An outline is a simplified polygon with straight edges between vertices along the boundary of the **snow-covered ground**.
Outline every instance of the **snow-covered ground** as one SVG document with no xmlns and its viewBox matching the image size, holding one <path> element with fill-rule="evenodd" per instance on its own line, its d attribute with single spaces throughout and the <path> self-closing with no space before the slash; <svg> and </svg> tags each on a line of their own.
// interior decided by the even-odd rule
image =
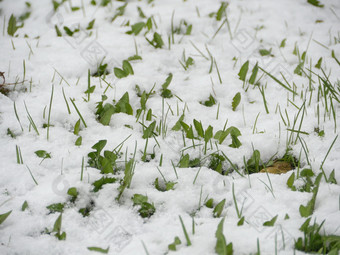
<svg viewBox="0 0 340 255">
<path fill-rule="evenodd" d="M 340 113 L 340 2 L 336 0 L 321 0 L 322 8 L 302 0 L 273 1 L 269 0 L 248 1 L 190 0 L 128 0 L 124 1 L 88 0 L 45 1 L 1 0 L 0 4 L 1 50 L 0 71 L 4 73 L 0 80 L 0 222 L 0 254 L 92 254 L 109 247 L 108 254 L 225 254 L 215 247 L 221 247 L 221 235 L 216 234 L 220 222 L 224 218 L 223 232 L 227 244 L 233 243 L 233 254 L 305 254 L 295 248 L 294 242 L 305 235 L 299 227 L 311 216 L 311 224 L 324 222 L 319 234 L 340 236 L 340 156 L 339 121 Z M 246 173 L 268 167 L 285 156 L 295 169 L 284 174 Z M 111 181 L 97 190 L 93 184 L 104 177 Z M 181 240 L 175 251 L 169 250 L 176 236 Z M 60 208 L 56 212 L 46 206 L 59 203 Z M 107 141 L 102 152 L 98 147 L 101 140 Z M 101 74 L 97 75 L 99 65 L 103 67 Z M 4 214 L 11 211 L 6 220 Z"/>
</svg>

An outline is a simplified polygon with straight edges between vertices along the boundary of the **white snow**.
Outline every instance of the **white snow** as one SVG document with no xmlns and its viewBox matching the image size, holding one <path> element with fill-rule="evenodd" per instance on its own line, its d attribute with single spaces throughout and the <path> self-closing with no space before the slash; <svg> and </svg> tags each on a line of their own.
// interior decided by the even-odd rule
<svg viewBox="0 0 340 255">
<path fill-rule="evenodd" d="M 336 98 L 340 99 L 340 67 L 331 52 L 340 60 L 340 2 L 336 0 L 322 0 L 323 8 L 316 7 L 303 0 L 272 1 L 268 0 L 228 1 L 227 14 L 219 21 L 208 15 L 219 10 L 221 0 L 141 0 L 112 1 L 106 6 L 100 6 L 101 0 L 94 7 L 89 0 L 68 0 L 55 11 L 51 0 L 30 1 L 31 7 L 27 7 L 24 0 L 1 0 L 0 5 L 1 50 L 0 71 L 5 72 L 8 94 L 0 94 L 0 213 L 13 212 L 0 226 L 0 254 L 94 254 L 87 247 L 110 247 L 109 254 L 145 254 L 143 243 L 149 254 L 215 254 L 217 224 L 225 217 L 224 234 L 228 243 L 233 242 L 234 254 L 256 254 L 259 241 L 261 254 L 305 254 L 294 249 L 294 240 L 304 236 L 299 229 L 307 218 L 300 216 L 299 207 L 308 203 L 312 197 L 312 193 L 291 190 L 285 183 L 294 171 L 296 176 L 303 168 L 311 168 L 316 176 L 321 172 L 321 164 L 327 179 L 334 169 L 336 182 L 340 183 L 340 140 L 336 138 L 339 133 L 340 105 Z M 281 175 L 257 173 L 242 177 L 234 171 L 224 176 L 209 168 L 209 155 L 220 150 L 244 173 L 244 164 L 257 149 L 263 162 L 284 156 L 287 146 L 300 162 L 300 168 Z M 311 222 L 325 221 L 321 233 L 340 236 L 340 185 L 328 182 L 322 177 Z M 220 144 L 213 138 L 204 156 L 204 139 L 194 140 L 196 147 L 192 147 L 192 139 L 186 139 L 184 145 L 181 131 L 171 130 L 184 111 L 184 121 L 195 130 L 193 120 L 201 121 L 205 131 L 211 124 L 213 132 L 234 126 L 241 131 L 240 148 L 232 148 L 230 135 Z M 122 155 L 117 160 L 120 171 L 106 176 L 119 178 L 117 182 L 105 185 L 97 192 L 93 192 L 93 182 L 105 176 L 99 170 L 88 166 L 88 154 L 99 140 L 108 140 L 104 150 L 113 150 L 127 138 L 121 149 Z M 101 125 L 95 113 L 97 104 L 104 93 L 108 98 L 105 103 L 119 100 L 127 91 L 134 114 L 115 113 L 108 126 Z M 257 76 L 264 90 L 268 113 L 258 87 L 240 80 L 238 76 L 241 66 L 249 59 L 248 80 L 255 63 L 284 83 L 280 71 L 297 94 L 295 96 L 260 70 Z M 148 139 L 147 153 L 155 153 L 155 158 L 148 162 L 141 161 L 146 141 L 140 121 L 147 127 L 154 121 L 159 125 L 162 119 L 168 132 Z M 61 231 L 66 233 L 66 240 L 59 240 L 52 234 L 47 234 L 45 229 L 51 231 L 60 213 L 50 213 L 46 207 L 55 203 L 66 203 L 62 217 Z M 149 218 L 142 218 L 130 198 L 135 194 L 147 195 L 149 203 L 153 203 L 157 211 Z M 136 148 L 134 175 L 130 187 L 126 189 L 118 203 L 120 180 L 124 177 L 124 162 L 132 157 Z M 135 90 L 136 85 L 147 92 L 155 87 L 146 104 L 147 110 L 152 109 L 152 121 L 146 121 L 143 113 L 137 122 L 136 111 L 142 106 Z M 326 74 L 336 93 L 333 99 L 333 113 L 328 96 L 318 99 L 319 80 L 317 75 L 324 78 Z M 113 71 L 114 67 L 122 68 L 122 62 L 137 53 L 143 59 L 130 61 L 135 74 L 118 80 Z M 11 14 L 18 17 L 27 11 L 32 12 L 12 38 L 6 31 Z M 88 70 L 93 74 L 102 60 L 108 65 L 109 74 L 100 78 L 91 76 L 91 84 L 95 89 L 88 102 Z M 182 154 L 202 159 L 202 167 L 181 168 L 177 166 Z M 153 27 L 149 33 L 145 27 L 138 35 L 126 34 L 134 23 L 145 21 L 153 16 Z M 185 35 L 185 28 L 182 24 L 182 34 L 174 34 L 175 43 L 170 45 L 172 14 L 174 27 L 178 27 L 182 19 L 193 26 L 191 34 Z M 214 205 L 225 199 L 225 205 L 220 218 L 214 218 L 212 209 L 203 205 L 208 198 L 214 198 Z M 155 178 L 163 181 L 157 166 L 167 181 L 177 182 L 172 191 L 160 192 L 154 186 Z M 159 92 L 170 72 L 174 75 L 169 87 L 174 96 L 163 100 Z M 160 50 L 152 47 L 145 38 L 151 40 L 155 31 L 163 37 L 164 45 Z M 88 126 L 81 122 L 79 136 L 73 133 L 75 124 L 80 118 L 70 99 L 72 99 Z M 244 224 L 239 226 L 232 191 L 233 184 L 238 207 L 245 218 Z M 192 245 L 187 247 L 179 216 L 184 220 Z M 301 77 L 294 72 L 304 51 L 306 55 Z M 67 192 L 70 187 L 76 187 L 79 194 L 75 202 L 71 203 Z M 77 211 L 89 205 L 92 200 L 95 204 L 88 217 L 84 217 Z M 194 58 L 194 63 L 185 70 L 180 63 L 184 56 Z M 167 249 L 177 235 L 182 241 L 175 252 Z M 236 110 L 232 111 L 232 100 L 239 91 L 242 99 Z M 65 34 L 64 25 L 72 29 L 79 26 L 81 30 L 72 37 Z M 124 2 L 128 3 L 124 15 L 111 19 Z M 43 160 L 34 153 L 40 149 L 50 153 L 51 158 Z M 211 94 L 217 102 L 210 108 L 199 103 L 207 100 Z M 277 215 L 277 220 L 272 228 L 262 225 Z M 49 109 L 51 112 L 49 138 L 43 125 L 48 123 Z M 260 56 L 259 49 L 271 49 L 271 56 Z M 36 124 L 39 135 L 35 132 L 28 119 L 28 112 Z M 18 164 L 16 148 L 21 150 L 23 164 Z M 321 57 L 324 74 L 315 66 Z M 85 30 L 92 19 L 96 19 L 92 30 Z M 325 131 L 324 137 L 318 136 L 315 127 Z M 137 7 L 141 8 L 147 18 L 139 17 Z M 295 187 L 304 185 L 301 178 L 294 182 Z M 20 209 L 26 200 L 29 206 L 24 212 Z M 80 135 L 83 139 L 80 147 L 75 142 Z M 63 36 L 57 37 L 55 26 L 59 28 Z M 225 159 L 224 169 L 231 168 L 230 163 Z M 311 85 L 309 81 L 310 69 L 314 72 Z M 23 129 L 16 118 L 14 103 Z M 51 110 L 50 104 L 52 86 L 54 90 Z M 285 47 L 279 47 L 283 39 L 287 39 Z M 307 158 L 301 143 L 307 146 Z M 83 181 L 81 175 L 83 158 L 84 164 Z M 71 11 L 71 7 L 82 7 L 76 11 Z M 305 100 L 305 109 L 298 113 Z M 195 234 L 191 233 L 194 218 Z M 286 144 L 292 133 L 291 145 Z M 63 92 L 70 109 L 69 115 Z M 227 16 L 228 19 L 215 36 Z M 16 137 L 7 134 L 9 129 Z M 299 52 L 293 55 L 295 47 Z M 314 88 L 311 96 L 310 85 Z"/>
</svg>

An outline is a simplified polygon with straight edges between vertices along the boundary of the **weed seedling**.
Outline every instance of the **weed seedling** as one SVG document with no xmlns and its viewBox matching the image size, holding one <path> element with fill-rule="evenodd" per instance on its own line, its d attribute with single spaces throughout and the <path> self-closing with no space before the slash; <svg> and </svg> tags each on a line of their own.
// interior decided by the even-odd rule
<svg viewBox="0 0 340 255">
<path fill-rule="evenodd" d="M 215 247 L 215 252 L 219 255 L 232 255 L 233 253 L 233 244 L 231 243 L 227 244 L 226 239 L 223 233 L 223 227 L 225 218 L 223 218 L 218 225 L 215 235 L 216 239 L 217 239 Z"/>
<path fill-rule="evenodd" d="M 133 206 L 140 206 L 140 208 L 138 211 L 141 217 L 144 218 L 149 218 L 154 214 L 156 210 L 153 203 L 151 205 L 148 201 L 148 197 L 140 194 L 134 194 L 132 198 L 131 198 L 133 202 Z"/>
<path fill-rule="evenodd" d="M 9 212 L 2 214 L 0 214 L 0 225 L 6 220 L 11 213 L 13 211 L 9 211 Z"/>
</svg>

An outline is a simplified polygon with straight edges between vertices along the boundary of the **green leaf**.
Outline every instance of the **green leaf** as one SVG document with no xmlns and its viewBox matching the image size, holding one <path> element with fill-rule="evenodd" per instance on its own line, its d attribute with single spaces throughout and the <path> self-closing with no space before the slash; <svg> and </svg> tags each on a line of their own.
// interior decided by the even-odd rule
<svg viewBox="0 0 340 255">
<path fill-rule="evenodd" d="M 139 15 L 140 18 L 146 18 L 146 17 L 141 8 L 142 7 L 137 7 L 137 8 Z"/>
<path fill-rule="evenodd" d="M 239 91 L 233 98 L 232 103 L 232 110 L 235 111 L 241 100 L 241 95 Z"/>
<path fill-rule="evenodd" d="M 80 134 L 79 133 L 80 127 L 80 118 L 76 123 L 74 127 L 74 132 L 72 132 L 76 135 Z"/>
<path fill-rule="evenodd" d="M 217 131 L 214 137 L 216 139 L 219 141 L 219 144 L 222 144 L 225 139 L 229 134 L 229 132 L 227 131 L 220 130 L 218 131 Z"/>
<path fill-rule="evenodd" d="M 118 180 L 116 178 L 108 177 L 102 177 L 102 178 L 96 181 L 92 184 L 94 187 L 93 192 L 98 192 L 101 188 L 102 190 L 102 186 L 106 184 L 114 183 Z"/>
<path fill-rule="evenodd" d="M 300 172 L 300 176 L 303 177 L 310 177 L 314 176 L 314 171 L 313 173 L 312 169 L 304 169 Z"/>
<path fill-rule="evenodd" d="M 153 133 L 154 135 L 154 130 L 156 125 L 156 121 L 152 122 L 143 132 L 143 136 L 142 136 L 144 139 L 152 137 Z"/>
<path fill-rule="evenodd" d="M 71 197 L 76 199 L 78 195 L 78 192 L 76 188 L 74 187 L 72 187 L 68 189 L 67 194 L 71 196 Z"/>
<path fill-rule="evenodd" d="M 337 184 L 337 182 L 335 176 L 335 171 L 334 168 L 330 175 L 327 181 L 328 183 Z"/>
<path fill-rule="evenodd" d="M 232 140 L 232 144 L 229 145 L 230 147 L 235 148 L 239 148 L 242 144 L 237 137 L 241 135 L 240 131 L 235 127 L 231 126 L 233 127 L 231 127 L 226 130 L 229 134 L 230 133 Z"/>
<path fill-rule="evenodd" d="M 243 215 L 239 220 L 237 224 L 237 226 L 241 226 L 245 223 L 244 222 L 245 219 Z"/>
<path fill-rule="evenodd" d="M 71 36 L 72 37 L 74 33 L 72 30 L 65 26 L 63 28 L 67 35 Z"/>
<path fill-rule="evenodd" d="M 164 44 L 163 40 L 162 39 L 161 35 L 160 35 L 156 32 L 155 31 L 153 38 L 154 43 L 155 41 L 155 48 L 162 48 Z"/>
<path fill-rule="evenodd" d="M 199 102 L 202 104 L 208 107 L 210 107 L 214 105 L 215 103 L 216 105 L 216 101 L 215 98 L 211 95 L 210 95 L 208 100 L 203 102 Z"/>
<path fill-rule="evenodd" d="M 290 176 L 287 181 L 287 186 L 291 189 L 293 189 L 294 185 L 293 187 L 295 179 L 295 173 L 293 172 Z"/>
<path fill-rule="evenodd" d="M 60 233 L 61 229 L 62 219 L 62 213 L 61 213 L 55 222 L 54 225 L 52 232 L 55 232 Z"/>
<path fill-rule="evenodd" d="M 134 194 L 132 198 L 131 198 L 133 202 L 133 205 L 142 205 L 142 204 L 147 202 L 148 201 L 148 197 L 140 194 Z"/>
<path fill-rule="evenodd" d="M 101 124 L 105 125 L 109 125 L 112 116 L 115 112 L 115 109 L 112 104 L 106 103 L 102 109 L 100 110 L 98 119 Z"/>
<path fill-rule="evenodd" d="M 168 249 L 172 251 L 176 251 L 176 246 L 181 244 L 181 241 L 178 236 L 176 236 L 173 243 L 172 243 L 168 245 Z"/>
<path fill-rule="evenodd" d="M 249 81 L 250 84 L 254 84 L 255 82 L 256 77 L 258 72 L 258 63 L 256 63 L 256 64 L 252 70 L 252 73 L 250 78 Z"/>
<path fill-rule="evenodd" d="M 110 247 L 109 247 L 105 249 L 98 247 L 87 247 L 88 250 L 97 252 L 105 254 L 108 254 L 109 250 Z"/>
<path fill-rule="evenodd" d="M 173 77 L 173 74 L 171 73 L 169 73 L 168 78 L 167 76 L 166 80 L 162 85 L 162 87 L 164 90 L 167 89 L 171 82 Z"/>
<path fill-rule="evenodd" d="M 211 197 L 205 204 L 205 206 L 212 209 L 213 207 L 213 203 L 214 201 Z"/>
<path fill-rule="evenodd" d="M 50 153 L 48 153 L 44 150 L 37 150 L 39 151 L 35 151 L 35 154 L 40 158 L 45 158 L 43 159 L 51 158 L 51 157 Z"/>
<path fill-rule="evenodd" d="M 146 24 L 143 22 L 138 22 L 140 23 L 135 23 L 135 24 L 131 26 L 131 31 L 127 32 L 128 34 L 132 34 L 132 33 L 136 35 L 138 35 L 145 26 Z"/>
<path fill-rule="evenodd" d="M 138 55 L 135 55 L 128 57 L 127 61 L 142 60 L 142 57 Z"/>
<path fill-rule="evenodd" d="M 106 145 L 107 144 L 107 140 L 99 140 L 96 144 L 91 147 L 92 149 L 96 150 L 97 154 L 99 155 L 102 150 Z"/>
<path fill-rule="evenodd" d="M 242 66 L 238 74 L 240 81 L 241 79 L 244 83 L 245 81 L 248 70 L 249 66 L 249 61 L 246 61 Z"/>
<path fill-rule="evenodd" d="M 319 3 L 321 2 L 318 0 L 307 0 L 307 4 L 308 3 L 316 7 L 320 7 L 320 8 L 324 7 L 324 5 Z"/>
<path fill-rule="evenodd" d="M 55 25 L 55 29 L 56 31 L 57 37 L 62 37 L 62 34 L 57 25 Z"/>
<path fill-rule="evenodd" d="M 179 131 L 180 130 L 182 125 L 181 126 L 181 122 L 183 122 L 184 118 L 184 114 L 182 114 L 179 119 L 176 123 L 172 128 L 172 130 L 177 131 Z"/>
<path fill-rule="evenodd" d="M 193 121 L 195 128 L 197 132 L 200 137 L 204 138 L 204 132 L 203 127 L 201 122 L 198 122 L 195 118 Z"/>
<path fill-rule="evenodd" d="M 91 30 L 93 28 L 95 21 L 95 19 L 91 20 L 93 21 L 90 21 L 86 29 L 89 30 Z"/>
<path fill-rule="evenodd" d="M 215 207 L 213 211 L 213 216 L 216 218 L 220 217 L 222 212 L 223 211 L 226 200 L 227 199 L 224 199 L 218 203 Z"/>
<path fill-rule="evenodd" d="M 119 68 L 115 67 L 114 69 L 114 73 L 116 77 L 120 79 L 128 76 L 128 73 L 127 73 L 123 70 Z"/>
<path fill-rule="evenodd" d="M 126 60 L 124 60 L 123 63 L 123 69 L 125 73 L 133 75 L 134 73 L 133 69 L 130 63 Z"/>
<path fill-rule="evenodd" d="M 62 203 L 56 203 L 52 204 L 46 207 L 48 210 L 49 208 L 50 213 L 53 213 L 58 212 L 62 213 L 64 209 L 64 204 Z"/>
<path fill-rule="evenodd" d="M 16 21 L 16 17 L 12 14 L 10 17 L 8 24 L 7 32 L 9 34 L 7 35 L 14 36 L 15 33 L 19 27 L 17 25 Z"/>
<path fill-rule="evenodd" d="M 284 48 L 286 45 L 286 38 L 282 40 L 280 44 L 280 48 Z"/>
<path fill-rule="evenodd" d="M 142 203 L 141 207 L 138 211 L 141 217 L 144 218 L 148 218 L 152 216 L 155 212 L 156 209 L 155 209 L 154 205 L 147 202 L 143 202 L 145 203 Z"/>
<path fill-rule="evenodd" d="M 176 183 L 177 182 L 167 182 L 169 181 L 162 182 L 161 180 L 161 184 L 158 178 L 156 178 L 154 183 L 155 187 L 158 191 L 164 192 L 166 191 L 173 190 Z"/>
<path fill-rule="evenodd" d="M 225 237 L 223 233 L 224 218 L 223 218 L 218 225 L 215 235 L 216 239 L 217 239 L 215 247 L 215 252 L 219 255 L 232 255 L 233 253 L 233 247 L 232 243 L 227 244 Z"/>
<path fill-rule="evenodd" d="M 259 52 L 261 56 L 266 56 L 271 55 L 271 53 L 272 49 L 266 50 L 268 49 L 260 49 Z"/>
<path fill-rule="evenodd" d="M 205 143 L 208 143 L 209 141 L 213 136 L 213 127 L 209 125 L 209 127 L 205 130 L 204 139 Z"/>
<path fill-rule="evenodd" d="M 110 246 L 105 249 L 99 247 L 91 246 L 92 247 L 88 247 L 86 248 L 90 251 L 94 251 L 106 254 L 109 253 L 110 247 Z"/>
<path fill-rule="evenodd" d="M 189 154 L 185 154 L 187 155 L 182 156 L 179 162 L 179 167 L 182 168 L 188 168 L 189 166 L 190 159 Z"/>
<path fill-rule="evenodd" d="M 264 222 L 263 225 L 264 226 L 274 226 L 275 223 L 277 219 L 278 215 L 277 215 L 274 217 L 269 221 Z"/>
<path fill-rule="evenodd" d="M 228 5 L 227 2 L 222 2 L 221 5 L 216 14 L 216 20 L 219 21 L 221 20 L 225 12 Z"/>
<path fill-rule="evenodd" d="M 82 136 L 79 136 L 75 142 L 76 147 L 77 146 L 81 146 L 82 142 Z"/>
<path fill-rule="evenodd" d="M 129 95 L 127 91 L 119 100 L 116 104 L 115 107 L 115 112 L 118 113 L 125 113 L 129 115 L 131 115 L 133 114 L 133 110 L 130 104 L 129 103 Z"/>
<path fill-rule="evenodd" d="M 318 61 L 316 65 L 315 64 L 315 68 L 320 69 L 321 68 L 322 60 L 322 56 Z"/>
<path fill-rule="evenodd" d="M 9 211 L 9 212 L 2 214 L 0 214 L 0 225 L 4 222 L 11 213 L 13 211 Z"/>
<path fill-rule="evenodd" d="M 26 201 L 25 200 L 21 208 L 21 211 L 25 211 L 28 207 L 28 202 Z"/>
</svg>

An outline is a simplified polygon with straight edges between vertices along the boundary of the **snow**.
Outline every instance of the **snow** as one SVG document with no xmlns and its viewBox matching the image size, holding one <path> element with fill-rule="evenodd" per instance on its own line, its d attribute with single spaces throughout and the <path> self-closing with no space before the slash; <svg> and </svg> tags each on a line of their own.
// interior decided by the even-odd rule
<svg viewBox="0 0 340 255">
<path fill-rule="evenodd" d="M 334 116 L 328 104 L 329 113 L 324 117 L 325 109 L 324 96 L 318 101 L 318 74 L 323 77 L 322 71 L 314 67 L 322 56 L 322 67 L 339 97 L 339 81 L 340 67 L 330 53 L 340 59 L 340 2 L 335 0 L 322 0 L 323 8 L 316 7 L 303 0 L 275 1 L 266 0 L 230 1 L 227 10 L 228 21 L 213 38 L 226 16 L 219 21 L 208 15 L 219 10 L 221 0 L 181 0 L 143 1 L 128 0 L 124 15 L 111 22 L 117 8 L 125 4 L 120 1 L 111 1 L 107 6 L 91 5 L 89 0 L 64 2 L 55 13 L 51 1 L 30 1 L 32 7 L 28 8 L 23 0 L 1 0 L 0 4 L 1 50 L 0 71 L 5 73 L 6 83 L 25 81 L 21 84 L 3 86 L 11 91 L 0 95 L 0 213 L 13 212 L 0 226 L 0 254 L 93 254 L 87 247 L 110 247 L 109 254 L 146 254 L 144 244 L 149 254 L 165 254 L 177 235 L 183 243 L 177 247 L 176 254 L 215 254 L 217 224 L 225 217 L 224 232 L 227 242 L 233 242 L 234 254 L 256 254 L 259 241 L 261 254 L 275 254 L 275 244 L 278 254 L 304 254 L 294 248 L 294 241 L 304 235 L 299 229 L 306 219 L 300 215 L 299 207 L 308 203 L 313 193 L 290 190 L 286 183 L 293 172 L 297 175 L 303 168 L 311 168 L 316 176 L 321 172 L 321 164 L 327 178 L 334 169 L 336 182 L 340 183 L 340 140 L 336 138 L 339 133 L 339 103 L 333 98 Z M 208 155 L 217 151 L 216 140 L 208 143 L 208 154 L 204 156 L 204 140 L 194 140 L 196 148 L 192 148 L 192 139 L 186 139 L 184 145 L 181 131 L 171 130 L 184 111 L 184 123 L 192 126 L 194 119 L 201 121 L 204 129 L 211 125 L 214 132 L 233 126 L 238 128 L 242 135 L 238 137 L 242 144 L 239 148 L 232 148 L 230 134 L 218 148 L 243 172 L 244 160 L 248 160 L 257 149 L 263 162 L 284 156 L 291 133 L 285 125 L 289 115 L 290 129 L 301 130 L 300 141 L 294 132 L 290 151 L 300 162 L 300 168 L 281 175 L 253 174 L 242 177 L 235 172 L 224 176 L 209 168 Z M 98 169 L 88 167 L 87 159 L 92 146 L 100 140 L 108 140 L 104 150 L 113 150 L 127 138 L 121 149 L 122 155 L 116 162 L 124 170 L 124 161 L 132 158 L 136 148 L 136 164 L 131 186 L 125 190 L 120 201 L 116 200 L 120 183 L 105 184 L 100 191 L 94 193 L 92 183 L 103 176 Z M 322 177 L 311 222 L 325 222 L 321 232 L 329 235 L 340 235 L 340 184 L 326 182 Z M 295 85 L 296 97 L 265 74 L 261 79 L 269 112 L 267 114 L 259 88 L 240 80 L 238 76 L 241 66 L 249 59 L 248 80 L 255 63 L 279 79 L 282 72 L 290 85 Z M 116 113 L 107 127 L 97 121 L 96 107 L 106 89 L 107 102 L 118 101 L 127 91 L 134 114 Z M 161 50 L 153 48 L 143 36 L 147 29 L 135 36 L 126 34 L 134 23 L 147 20 L 138 15 L 137 6 L 142 9 L 146 17 L 153 16 L 156 25 L 146 36 L 150 41 L 155 31 L 161 35 L 165 44 Z M 158 126 L 162 118 L 168 131 L 148 140 L 147 153 L 155 153 L 155 158 L 148 162 L 141 161 L 146 141 L 141 123 L 148 127 L 154 119 Z M 152 121 L 136 120 L 136 110 L 140 108 L 140 100 L 135 91 L 136 84 L 148 93 L 154 87 L 155 94 L 151 95 L 146 104 L 147 109 L 152 109 Z M 44 229 L 52 230 L 59 213 L 50 213 L 46 206 L 55 203 L 66 203 L 62 218 L 61 231 L 67 234 L 66 240 L 59 240 L 52 234 L 48 235 Z M 149 218 L 142 218 L 130 198 L 135 194 L 146 195 L 157 211 Z M 130 61 L 135 74 L 118 80 L 113 71 L 114 67 L 122 68 L 122 61 L 136 54 L 136 49 L 142 60 Z M 169 48 L 172 14 L 174 27 L 183 19 L 193 26 L 191 35 L 174 34 L 175 43 Z M 91 86 L 96 86 L 88 102 L 88 69 L 93 75 L 104 56 L 110 73 L 103 78 L 91 77 Z M 12 37 L 6 33 L 10 14 L 18 17 L 29 10 L 31 15 Z M 182 152 L 190 154 L 190 159 L 198 158 L 204 159 L 201 167 L 173 169 L 172 162 L 177 166 Z M 214 198 L 214 205 L 225 199 L 225 205 L 220 218 L 214 218 L 212 209 L 203 205 L 208 198 Z M 163 181 L 157 166 L 167 181 L 177 182 L 173 190 L 161 192 L 154 187 L 155 178 Z M 174 97 L 162 99 L 159 90 L 170 72 L 174 75 L 169 87 Z M 299 76 L 293 72 L 299 63 L 299 56 L 292 54 L 296 46 L 300 56 L 306 51 L 305 74 Z M 79 118 L 71 98 L 87 124 L 81 123 L 79 135 L 74 134 L 74 127 Z M 246 220 L 242 226 L 236 226 L 239 220 L 235 207 L 232 187 L 239 208 Z M 194 64 L 186 70 L 180 65 L 185 51 L 185 56 L 194 58 Z M 88 216 L 84 217 L 77 211 L 87 206 L 92 200 L 95 205 Z M 179 217 L 183 219 L 192 243 L 187 247 Z M 72 37 L 66 35 L 63 26 L 74 28 L 79 25 L 82 29 Z M 74 204 L 67 193 L 70 187 L 76 187 L 79 194 Z M 314 91 L 310 96 L 308 76 L 310 67 L 316 73 L 312 76 Z M 212 94 L 218 103 L 208 108 L 198 102 L 207 101 Z M 240 91 L 241 104 L 233 112 L 232 99 Z M 38 150 L 46 150 L 52 158 L 43 160 L 34 153 Z M 277 215 L 277 220 L 272 228 L 262 225 Z M 259 49 L 271 49 L 272 56 L 260 56 Z M 28 112 L 36 124 L 39 136 L 29 124 Z M 24 164 L 18 164 L 16 148 L 20 148 Z M 107 176 L 123 179 L 125 172 L 121 171 Z M 51 113 L 49 136 L 43 125 L 48 123 L 49 109 Z M 314 128 L 324 129 L 325 135 L 320 138 Z M 85 30 L 93 18 L 95 22 L 93 30 Z M 83 137 L 81 147 L 74 144 L 79 136 Z M 63 37 L 57 37 L 55 25 L 59 27 Z M 24 212 L 20 209 L 26 200 L 29 206 Z M 18 122 L 14 109 L 14 102 L 23 129 Z M 216 62 L 209 73 L 211 65 L 210 54 Z M 7 133 L 9 129 L 17 137 L 11 138 Z M 84 163 L 83 181 L 81 179 L 82 159 Z M 50 105 L 52 86 L 54 90 L 51 110 Z M 285 47 L 279 47 L 283 39 L 287 39 Z M 307 146 L 307 158 L 301 143 Z M 72 12 L 71 7 L 85 7 Z M 70 108 L 69 115 L 63 92 Z M 305 109 L 298 114 L 305 100 Z M 194 218 L 195 234 L 191 233 Z M 224 167 L 229 168 L 231 164 L 225 161 Z M 294 186 L 304 183 L 297 179 Z M 263 73 L 259 70 L 258 79 Z M 319 106 L 320 120 L 317 114 Z"/>
</svg>

